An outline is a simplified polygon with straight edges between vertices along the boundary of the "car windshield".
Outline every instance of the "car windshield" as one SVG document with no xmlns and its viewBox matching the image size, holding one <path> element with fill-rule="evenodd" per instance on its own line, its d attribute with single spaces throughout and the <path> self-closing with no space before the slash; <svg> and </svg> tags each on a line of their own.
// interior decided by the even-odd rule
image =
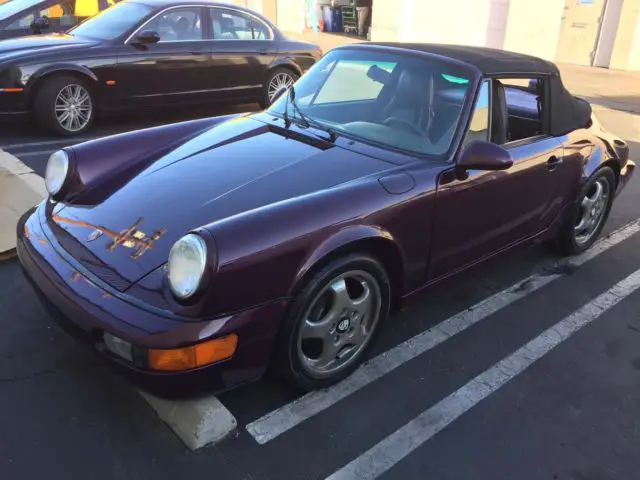
<svg viewBox="0 0 640 480">
<path fill-rule="evenodd" d="M 286 104 L 289 119 L 324 127 L 335 132 L 384 146 L 425 155 L 444 155 L 450 150 L 463 107 L 469 94 L 473 71 L 449 62 L 424 56 L 404 55 L 358 48 L 354 49 L 341 49 L 330 52 L 295 83 L 295 99 L 297 110 L 284 94 L 271 106 L 268 112 L 284 118 Z"/>
<path fill-rule="evenodd" d="M 124 1 L 108 8 L 95 16 L 90 18 L 68 32 L 71 35 L 84 37 L 95 38 L 103 40 L 111 40 L 120 37 L 136 25 L 143 19 L 152 12 L 153 8 L 142 4 Z"/>
<path fill-rule="evenodd" d="M 0 4 L 0 20 L 6 19 L 19 12 L 30 9 L 38 4 L 42 3 L 42 0 L 10 0 L 9 2 Z"/>
</svg>

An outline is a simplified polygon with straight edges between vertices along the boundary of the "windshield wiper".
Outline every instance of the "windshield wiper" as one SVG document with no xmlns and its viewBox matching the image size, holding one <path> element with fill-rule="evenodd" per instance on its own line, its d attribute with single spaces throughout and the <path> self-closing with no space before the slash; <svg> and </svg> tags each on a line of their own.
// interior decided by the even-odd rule
<svg viewBox="0 0 640 480">
<path fill-rule="evenodd" d="M 291 122 L 288 115 L 288 104 L 291 103 L 297 116 L 302 123 L 304 128 L 312 127 L 325 132 L 330 135 L 329 141 L 333 143 L 335 142 L 338 136 L 332 129 L 322 124 L 307 116 L 302 112 L 297 103 L 295 89 L 292 84 L 287 93 L 287 98 L 285 104 L 284 120 L 289 125 Z"/>
</svg>

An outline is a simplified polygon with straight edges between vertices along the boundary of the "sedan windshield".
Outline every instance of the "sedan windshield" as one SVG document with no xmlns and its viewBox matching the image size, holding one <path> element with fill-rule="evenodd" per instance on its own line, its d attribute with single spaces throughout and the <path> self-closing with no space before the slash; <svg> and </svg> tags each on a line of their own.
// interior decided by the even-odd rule
<svg viewBox="0 0 640 480">
<path fill-rule="evenodd" d="M 43 2 L 41 0 L 11 0 L 6 3 L 0 3 L 0 21 L 9 17 L 15 14 L 31 8 Z"/>
<path fill-rule="evenodd" d="M 123 35 L 128 31 L 139 23 L 143 19 L 152 12 L 153 8 L 142 4 L 125 1 L 113 6 L 90 18 L 68 32 L 71 35 L 84 37 L 95 38 L 103 40 L 113 40 Z"/>
<path fill-rule="evenodd" d="M 425 155 L 443 155 L 449 151 L 466 100 L 469 94 L 473 73 L 464 67 L 425 56 L 401 55 L 366 49 L 342 49 L 330 52 L 301 78 L 295 85 L 295 106 L 287 94 L 283 95 L 270 107 L 269 112 L 284 117 L 286 113 L 289 119 L 305 124 L 314 124 L 335 132 L 384 146 Z"/>
</svg>

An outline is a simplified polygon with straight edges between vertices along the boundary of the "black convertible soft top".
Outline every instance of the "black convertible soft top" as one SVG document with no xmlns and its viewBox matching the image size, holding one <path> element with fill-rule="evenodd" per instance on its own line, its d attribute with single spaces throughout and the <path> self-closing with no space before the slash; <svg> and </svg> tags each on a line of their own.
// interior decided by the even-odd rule
<svg viewBox="0 0 640 480">
<path fill-rule="evenodd" d="M 483 75 L 491 77 L 534 77 L 545 76 L 549 84 L 550 108 L 549 117 L 549 133 L 554 136 L 560 136 L 568 133 L 576 129 L 588 127 L 591 121 L 592 109 L 588 102 L 574 96 L 564 87 L 559 70 L 555 64 L 537 57 L 492 48 L 437 44 L 397 43 L 393 42 L 385 43 L 376 43 L 372 42 L 367 45 L 413 50 L 455 59 L 476 67 Z"/>
</svg>

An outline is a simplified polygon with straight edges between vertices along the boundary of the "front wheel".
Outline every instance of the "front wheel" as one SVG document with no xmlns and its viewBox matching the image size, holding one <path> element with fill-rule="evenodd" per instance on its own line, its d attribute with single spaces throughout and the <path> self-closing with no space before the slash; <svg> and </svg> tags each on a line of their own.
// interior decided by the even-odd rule
<svg viewBox="0 0 640 480">
<path fill-rule="evenodd" d="M 571 255 L 580 253 L 588 249 L 597 239 L 602 231 L 610 212 L 616 185 L 616 177 L 612 169 L 608 167 L 603 167 L 595 173 L 585 186 L 581 192 L 576 210 L 574 214 L 559 231 L 557 242 L 562 252 Z"/>
<path fill-rule="evenodd" d="M 86 81 L 73 76 L 59 75 L 46 80 L 44 84 L 37 90 L 34 100 L 34 107 L 36 118 L 41 125 L 54 133 L 65 136 L 73 136 L 81 134 L 89 129 L 95 117 L 95 104 L 91 90 Z"/>
<path fill-rule="evenodd" d="M 274 95 L 282 86 L 288 88 L 292 86 L 299 77 L 299 76 L 289 69 L 283 68 L 277 68 L 269 73 L 263 86 L 262 97 L 260 103 L 263 108 L 270 106 Z"/>
<path fill-rule="evenodd" d="M 367 255 L 353 254 L 333 261 L 310 279 L 296 297 L 287 315 L 277 343 L 272 370 L 303 391 L 325 388 L 341 380 L 353 372 L 363 360 L 365 352 L 370 345 L 379 326 L 388 316 L 390 300 L 390 283 L 384 268 L 378 261 Z"/>
</svg>

